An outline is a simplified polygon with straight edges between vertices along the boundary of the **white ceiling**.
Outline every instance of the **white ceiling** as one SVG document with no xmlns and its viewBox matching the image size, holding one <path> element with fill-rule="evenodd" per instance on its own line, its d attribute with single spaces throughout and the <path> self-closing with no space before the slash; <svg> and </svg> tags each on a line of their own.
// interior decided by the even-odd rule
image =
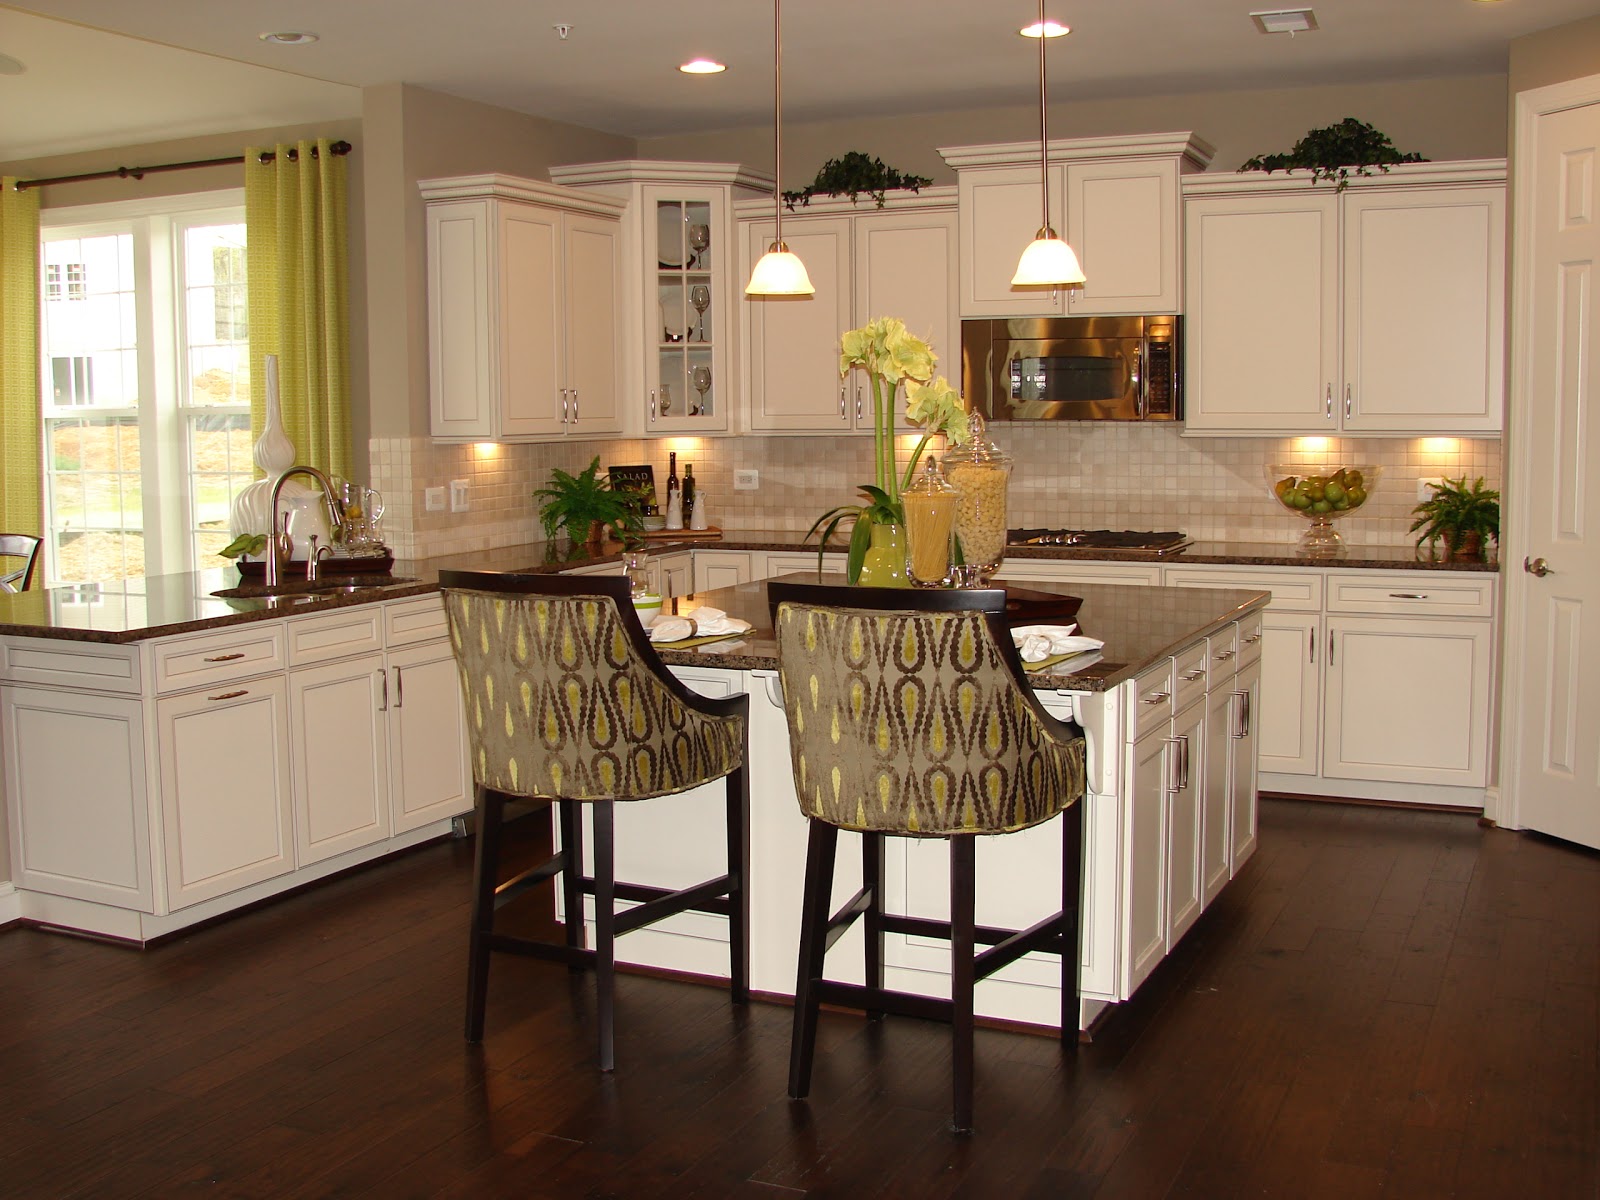
<svg viewBox="0 0 1600 1200">
<path fill-rule="evenodd" d="M 402 82 L 634 138 L 730 128 L 771 121 L 772 8 L 760 0 L 16 0 L 0 6 L 0 52 L 27 65 L 23 75 L 0 74 L 0 160 L 357 115 L 362 86 Z M 1296 6 L 1292 0 L 1046 0 L 1048 14 L 1073 26 L 1072 36 L 1049 45 L 1051 101 L 1505 72 L 1511 39 L 1595 14 L 1594 0 L 1324 0 L 1314 5 L 1320 30 L 1295 36 L 1260 34 L 1249 13 Z M 784 119 L 802 121 L 1031 103 L 1036 95 L 1036 45 L 1015 33 L 1036 14 L 1035 0 L 791 0 L 784 12 Z M 316 44 L 288 48 L 261 42 L 261 31 L 296 29 L 320 34 Z M 698 55 L 727 63 L 721 76 L 685 77 L 675 66 Z M 564 41 L 553 27 L 560 22 L 572 26 Z"/>
</svg>

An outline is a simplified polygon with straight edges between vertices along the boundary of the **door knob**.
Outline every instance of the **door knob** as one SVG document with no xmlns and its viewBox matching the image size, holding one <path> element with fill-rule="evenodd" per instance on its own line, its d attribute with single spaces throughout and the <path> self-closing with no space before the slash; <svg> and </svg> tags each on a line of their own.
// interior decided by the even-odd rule
<svg viewBox="0 0 1600 1200">
<path fill-rule="evenodd" d="M 1530 559 L 1525 556 L 1524 563 L 1524 570 L 1529 573 L 1538 577 L 1543 577 L 1551 573 L 1551 569 L 1543 557 Z"/>
</svg>

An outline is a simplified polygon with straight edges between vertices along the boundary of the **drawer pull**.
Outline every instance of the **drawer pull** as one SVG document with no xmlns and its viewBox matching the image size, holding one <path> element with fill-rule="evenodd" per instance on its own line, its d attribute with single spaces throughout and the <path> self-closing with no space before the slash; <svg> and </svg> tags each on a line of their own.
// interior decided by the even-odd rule
<svg viewBox="0 0 1600 1200">
<path fill-rule="evenodd" d="M 1164 702 L 1170 699 L 1170 693 L 1163 691 L 1159 691 L 1143 699 L 1140 702 L 1146 705 L 1156 705 Z"/>
<path fill-rule="evenodd" d="M 203 661 L 209 663 L 219 663 L 233 661 L 244 658 L 245 656 L 244 652 L 236 652 L 215 656 L 204 657 Z"/>
<path fill-rule="evenodd" d="M 1186 682 L 1193 682 L 1205 677 L 1206 672 L 1204 667 L 1197 668 L 1185 673 L 1182 677 Z"/>
<path fill-rule="evenodd" d="M 208 700 L 215 701 L 222 701 L 242 697 L 249 694 L 248 689 L 240 689 L 220 694 L 207 696 Z"/>
<path fill-rule="evenodd" d="M 1252 645 L 1260 641 L 1262 636 L 1258 631 L 1249 635 L 1242 640 L 1245 645 Z"/>
<path fill-rule="evenodd" d="M 1413 600 L 1425 600 L 1429 598 L 1429 595 L 1425 593 L 1401 593 L 1395 592 L 1389 594 L 1389 598 Z"/>
<path fill-rule="evenodd" d="M 1218 653 L 1214 657 L 1214 661 L 1223 662 L 1230 660 L 1237 653 L 1232 648 Z"/>
</svg>

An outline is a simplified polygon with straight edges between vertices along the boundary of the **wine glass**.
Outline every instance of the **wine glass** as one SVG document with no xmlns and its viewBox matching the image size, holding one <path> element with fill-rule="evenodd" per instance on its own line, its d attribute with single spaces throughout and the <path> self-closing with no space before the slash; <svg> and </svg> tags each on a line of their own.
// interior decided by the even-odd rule
<svg viewBox="0 0 1600 1200">
<path fill-rule="evenodd" d="M 697 365 L 690 368 L 690 381 L 692 385 L 700 395 L 700 402 L 691 409 L 690 415 L 702 415 L 704 408 L 705 396 L 711 387 L 712 381 L 711 371 L 708 366 Z"/>
<path fill-rule="evenodd" d="M 703 321 L 705 312 L 710 304 L 710 297 L 709 286 L 702 284 L 696 284 L 691 287 L 689 295 L 690 301 L 697 313 L 697 326 L 698 332 L 696 340 L 702 342 L 706 340 Z"/>
<path fill-rule="evenodd" d="M 688 235 L 689 245 L 692 252 L 689 267 L 697 269 L 700 265 L 702 256 L 709 245 L 710 232 L 708 224 L 698 223 L 690 223 L 688 229 Z"/>
</svg>

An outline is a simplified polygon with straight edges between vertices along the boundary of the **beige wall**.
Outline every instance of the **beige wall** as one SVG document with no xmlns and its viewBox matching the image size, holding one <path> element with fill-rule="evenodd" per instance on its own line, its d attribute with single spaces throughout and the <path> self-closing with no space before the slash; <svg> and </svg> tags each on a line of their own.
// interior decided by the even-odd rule
<svg viewBox="0 0 1600 1200">
<path fill-rule="evenodd" d="M 366 225 L 373 250 L 369 258 L 371 429 L 373 437 L 419 436 L 428 433 L 428 400 L 424 212 L 416 181 L 430 177 L 497 172 L 548 181 L 551 165 L 636 156 L 636 141 L 509 111 L 406 85 L 383 85 L 364 92 L 364 121 L 371 149 Z"/>
<path fill-rule="evenodd" d="M 1600 74 L 1600 15 L 1517 39 L 1510 44 L 1509 92 L 1513 94 L 1534 88 Z"/>
<path fill-rule="evenodd" d="M 1179 130 L 1193 131 L 1218 148 L 1213 170 L 1232 170 L 1254 154 L 1286 151 L 1308 131 L 1353 116 L 1383 130 L 1402 151 L 1417 151 L 1434 160 L 1503 157 L 1506 153 L 1506 77 L 1487 75 L 1383 84 L 1161 96 L 1051 104 L 1051 137 L 1098 136 Z M 795 190 L 811 180 L 824 162 L 853 149 L 867 152 L 902 170 L 927 176 L 937 183 L 954 183 L 955 177 L 936 152 L 939 146 L 1037 139 L 1037 108 L 1021 104 L 1013 108 L 804 124 L 784 123 L 784 187 Z M 771 126 L 712 133 L 641 140 L 640 156 L 744 162 L 768 167 L 773 155 Z"/>
</svg>

